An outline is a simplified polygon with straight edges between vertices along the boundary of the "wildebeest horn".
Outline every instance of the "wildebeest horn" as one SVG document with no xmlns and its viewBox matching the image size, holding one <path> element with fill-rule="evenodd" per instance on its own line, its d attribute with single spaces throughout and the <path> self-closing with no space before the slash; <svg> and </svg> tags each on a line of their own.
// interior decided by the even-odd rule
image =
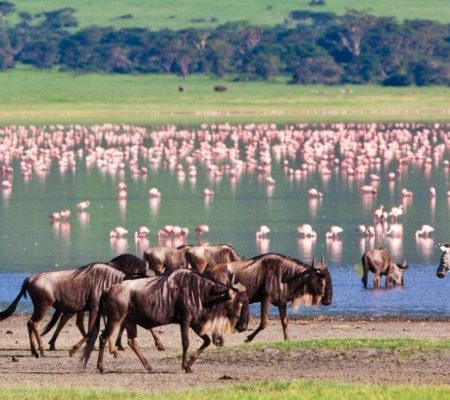
<svg viewBox="0 0 450 400">
<path fill-rule="evenodd" d="M 403 260 L 402 266 L 405 267 L 407 265 L 406 260 L 404 257 Z"/>
<path fill-rule="evenodd" d="M 312 267 L 315 268 L 315 258 L 316 258 L 314 255 L 312 262 Z"/>
<path fill-rule="evenodd" d="M 233 289 L 235 285 L 235 275 L 233 272 L 231 275 L 230 285 Z"/>
<path fill-rule="evenodd" d="M 324 258 L 322 254 L 320 255 L 321 263 L 322 265 L 324 262 Z"/>
</svg>

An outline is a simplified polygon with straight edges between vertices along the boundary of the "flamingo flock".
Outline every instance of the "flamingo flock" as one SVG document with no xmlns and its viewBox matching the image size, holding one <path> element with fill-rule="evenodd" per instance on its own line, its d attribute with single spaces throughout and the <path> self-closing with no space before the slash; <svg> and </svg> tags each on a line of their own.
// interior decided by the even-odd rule
<svg viewBox="0 0 450 400">
<path fill-rule="evenodd" d="M 216 186 L 224 179 L 229 179 L 232 190 L 243 177 L 255 177 L 258 184 L 265 186 L 269 197 L 276 194 L 280 180 L 308 183 L 313 176 L 318 176 L 323 186 L 308 188 L 300 200 L 309 206 L 311 217 L 316 218 L 324 202 L 334 201 L 326 194 L 329 183 L 338 176 L 350 187 L 357 189 L 362 203 L 367 212 L 367 219 L 355 227 L 357 237 L 380 241 L 405 238 L 402 220 L 420 193 L 414 193 L 402 185 L 409 168 L 420 173 L 429 181 L 433 166 L 442 168 L 447 175 L 450 170 L 450 161 L 446 158 L 450 145 L 450 124 L 426 124 L 410 123 L 370 124 L 342 123 L 326 125 L 293 124 L 279 127 L 274 124 L 233 125 L 225 124 L 202 125 L 197 129 L 180 129 L 173 125 L 152 129 L 127 125 L 106 124 L 89 126 L 75 125 L 27 126 L 8 126 L 0 129 L 0 166 L 1 188 L 4 198 L 15 189 L 13 183 L 18 175 L 25 181 L 46 177 L 54 167 L 63 174 L 69 171 L 75 173 L 83 163 L 89 172 L 95 168 L 116 178 L 116 197 L 123 209 L 127 207 L 129 179 L 146 181 L 161 169 L 171 171 L 181 184 L 186 178 L 194 185 L 200 173 L 204 173 L 209 183 L 200 197 L 207 204 L 221 195 Z M 160 241 L 176 244 L 187 241 L 189 228 L 166 224 L 163 228 L 150 227 Z M 309 221 L 297 221 L 293 218 L 292 233 L 299 222 L 305 222 L 296 228 L 301 240 L 316 239 L 318 235 Z M 158 188 L 149 185 L 148 195 L 151 209 L 156 213 L 163 197 Z M 324 239 L 337 242 L 343 240 L 344 230 L 340 226 L 330 223 Z M 436 233 L 430 224 L 424 224 L 410 237 L 431 239 Z M 434 185 L 423 188 L 433 210 L 440 194 Z M 50 213 L 51 222 L 69 221 L 70 209 L 64 209 Z M 387 189 L 393 202 L 391 208 L 378 203 L 378 196 Z M 88 215 L 92 200 L 84 200 L 75 205 L 78 213 Z M 256 240 L 268 240 L 270 230 L 267 224 L 256 230 Z M 110 231 L 110 238 L 127 238 L 126 228 L 117 226 Z M 149 239 L 150 229 L 142 225 L 134 234 L 136 240 Z M 209 227 L 200 225 L 194 230 L 201 241 Z M 283 175 L 273 173 L 274 165 L 279 165 Z M 443 195 L 450 197 L 450 189 Z"/>
</svg>

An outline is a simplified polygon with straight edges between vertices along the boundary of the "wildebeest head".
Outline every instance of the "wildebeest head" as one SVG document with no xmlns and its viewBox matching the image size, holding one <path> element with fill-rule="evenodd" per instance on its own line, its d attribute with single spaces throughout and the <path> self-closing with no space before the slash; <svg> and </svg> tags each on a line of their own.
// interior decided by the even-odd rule
<svg viewBox="0 0 450 400">
<path fill-rule="evenodd" d="M 202 302 L 207 308 L 202 329 L 202 333 L 214 333 L 221 334 L 234 331 L 242 332 L 247 329 L 249 321 L 249 301 L 247 292 L 244 286 L 240 283 L 236 283 L 233 275 L 230 287 L 220 284 L 213 285 L 209 291 L 208 302 Z"/>
<path fill-rule="evenodd" d="M 450 244 L 439 244 L 440 248 L 442 252 L 439 265 L 436 273 L 438 278 L 443 278 L 447 275 L 450 270 Z"/>
<path fill-rule="evenodd" d="M 308 305 L 317 305 L 321 304 L 328 307 L 332 302 L 333 291 L 331 275 L 329 271 L 322 255 L 317 263 L 314 257 L 311 267 L 306 270 L 299 276 L 293 279 L 295 286 L 294 292 L 292 296 L 292 306 L 294 309 L 298 308 L 301 304 Z"/>
<path fill-rule="evenodd" d="M 390 276 L 390 283 L 395 285 L 402 286 L 403 286 L 404 282 L 404 273 L 409 266 L 406 262 L 404 259 L 402 263 L 392 263 L 391 265 L 393 273 Z"/>
</svg>

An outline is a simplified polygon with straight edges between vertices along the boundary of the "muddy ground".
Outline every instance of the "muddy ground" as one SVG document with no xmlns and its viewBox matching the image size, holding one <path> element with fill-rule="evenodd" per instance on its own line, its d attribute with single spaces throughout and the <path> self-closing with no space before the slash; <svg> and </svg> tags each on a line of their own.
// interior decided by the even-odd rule
<svg viewBox="0 0 450 400">
<path fill-rule="evenodd" d="M 41 386 L 56 385 L 84 387 L 128 389 L 139 391 L 158 391 L 223 385 L 267 379 L 276 380 L 300 378 L 381 384 L 388 383 L 423 384 L 450 384 L 450 350 L 425 351 L 421 349 L 406 353 L 368 348 L 339 351 L 312 349 L 296 350 L 285 354 L 269 346 L 263 351 L 250 351 L 240 355 L 230 351 L 226 348 L 205 352 L 193 367 L 193 374 L 182 373 L 180 361 L 181 348 L 179 329 L 176 324 L 157 329 L 166 347 L 165 353 L 156 351 L 149 333 L 141 330 L 138 336 L 140 344 L 154 369 L 153 373 L 146 372 L 131 349 L 127 347 L 116 360 L 106 353 L 105 360 L 105 374 L 101 375 L 95 370 L 97 354 L 95 350 L 86 369 L 80 367 L 78 357 L 69 358 L 68 350 L 80 337 L 73 320 L 63 330 L 57 343 L 57 351 L 47 352 L 45 358 L 36 359 L 30 355 L 26 323 L 28 316 L 12 316 L 0 324 L 0 386 Z M 348 319 L 335 318 L 290 321 L 289 331 L 292 339 L 333 338 L 399 338 L 450 339 L 450 321 L 440 320 L 376 319 Z M 259 334 L 254 342 L 282 340 L 280 321 L 273 319 L 266 330 Z M 226 336 L 227 344 L 242 343 L 248 332 Z M 191 333 L 191 348 L 197 348 L 201 341 Z M 255 329 L 259 320 L 251 319 L 250 328 Z"/>
</svg>

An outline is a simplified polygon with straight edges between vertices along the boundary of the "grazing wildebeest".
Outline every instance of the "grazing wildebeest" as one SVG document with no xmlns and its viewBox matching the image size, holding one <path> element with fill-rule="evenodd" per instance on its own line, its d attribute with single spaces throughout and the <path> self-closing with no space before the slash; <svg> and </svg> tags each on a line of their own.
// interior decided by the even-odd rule
<svg viewBox="0 0 450 400">
<path fill-rule="evenodd" d="M 124 273 L 125 275 L 125 279 L 131 279 L 155 276 L 154 272 L 147 268 L 146 263 L 141 259 L 131 254 L 125 253 L 114 258 L 105 264 Z M 48 333 L 56 323 L 61 315 L 58 325 L 49 343 L 51 351 L 55 350 L 55 342 L 60 332 L 69 319 L 75 314 L 73 313 L 66 313 L 62 314 L 59 310 L 55 312 L 51 319 L 41 332 L 42 336 Z M 84 328 L 84 312 L 77 313 L 76 324 L 82 336 L 86 338 L 87 334 Z M 152 335 L 156 346 L 160 351 L 164 350 L 164 347 L 157 335 L 151 330 Z M 115 344 L 119 350 L 123 350 L 123 347 L 121 343 L 121 337 L 122 329 L 120 331 Z M 72 357 L 76 349 L 72 349 L 69 353 Z"/>
<path fill-rule="evenodd" d="M 144 260 L 148 263 L 148 268 L 158 275 L 159 275 L 165 272 L 170 272 L 176 269 L 188 267 L 185 255 L 190 248 L 190 246 L 185 245 L 177 248 L 163 246 L 151 247 L 146 250 L 143 255 Z"/>
<path fill-rule="evenodd" d="M 450 244 L 447 244 L 439 243 L 439 246 L 442 252 L 439 265 L 436 273 L 438 278 L 445 278 L 447 275 L 450 269 Z"/>
<path fill-rule="evenodd" d="M 192 246 L 186 251 L 185 256 L 187 261 L 191 268 L 202 274 L 207 269 L 217 264 L 236 261 L 240 261 L 241 259 L 231 245 L 221 244 L 222 245 L 210 246 Z"/>
<path fill-rule="evenodd" d="M 169 274 L 158 277 L 130 281 L 125 281 L 112 287 L 102 295 L 100 303 L 100 310 L 92 330 L 88 333 L 88 341 L 81 358 L 86 366 L 98 335 L 101 315 L 106 319 L 106 328 L 100 336 L 100 345 L 97 368 L 103 374 L 103 355 L 106 342 L 111 336 L 116 328 L 124 321 L 128 337 L 128 344 L 134 351 L 146 370 L 151 371 L 152 369 L 136 342 L 138 325 L 148 329 L 172 323 L 179 323 L 181 332 L 183 353 L 182 358 L 182 368 L 187 372 L 192 372 L 191 367 L 194 362 L 211 341 L 207 333 L 224 333 L 236 330 L 242 333 L 247 327 L 249 319 L 248 297 L 244 287 L 240 285 L 235 285 L 232 278 L 230 286 L 226 286 L 204 277 L 195 272 L 185 269 L 179 269 Z M 189 326 L 203 339 L 203 343 L 197 351 L 187 361 L 187 353 L 189 345 Z"/>
<path fill-rule="evenodd" d="M 268 320 L 269 304 L 278 307 L 285 340 L 288 340 L 287 326 L 288 328 L 287 305 L 290 301 L 294 310 L 302 304 L 307 305 L 330 305 L 332 301 L 332 279 L 322 256 L 320 262 L 316 263 L 314 258 L 311 266 L 293 258 L 274 253 L 267 253 L 248 260 L 219 264 L 205 271 L 205 276 L 225 284 L 229 281 L 230 276 L 234 275 L 237 282 L 242 283 L 246 288 L 250 303 L 261 302 L 261 322 L 257 329 L 246 338 L 248 342 L 252 341 L 257 334 L 266 327 Z"/>
<path fill-rule="evenodd" d="M 386 276 L 386 287 L 390 287 L 392 285 L 397 285 L 402 286 L 404 282 L 403 273 L 408 267 L 406 260 L 399 264 L 394 263 L 389 253 L 383 248 L 381 247 L 377 249 L 370 249 L 362 256 L 363 274 L 362 282 L 365 288 L 367 288 L 369 270 L 374 274 L 373 282 L 375 288 L 379 288 L 382 274 Z"/>
<path fill-rule="evenodd" d="M 32 355 L 39 357 L 36 347 L 36 341 L 41 356 L 45 355 L 43 342 L 38 330 L 39 323 L 44 317 L 48 309 L 52 306 L 58 313 L 71 314 L 89 311 L 89 330 L 92 327 L 97 315 L 99 299 L 103 291 L 115 284 L 124 281 L 125 273 L 114 269 L 107 265 L 99 263 L 93 263 L 80 268 L 39 273 L 25 279 L 18 295 L 11 305 L 5 310 L 0 313 L 0 322 L 13 314 L 22 296 L 28 293 L 33 303 L 34 309 L 32 315 L 27 324 Z M 75 352 L 85 341 L 85 337 L 72 347 Z"/>
</svg>

